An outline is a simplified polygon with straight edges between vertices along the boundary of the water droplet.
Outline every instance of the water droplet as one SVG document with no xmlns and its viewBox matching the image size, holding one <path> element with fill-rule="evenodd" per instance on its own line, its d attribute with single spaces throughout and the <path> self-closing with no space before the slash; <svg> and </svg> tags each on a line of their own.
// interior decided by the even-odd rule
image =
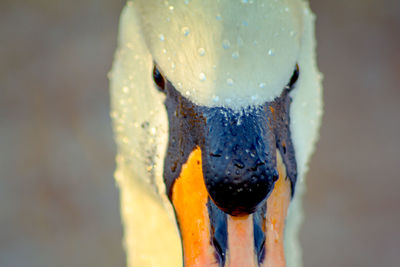
<svg viewBox="0 0 400 267">
<path fill-rule="evenodd" d="M 264 88 L 266 85 L 266 83 L 261 82 L 260 84 L 259 82 L 259 87 L 262 88 Z"/>
<path fill-rule="evenodd" d="M 241 0 L 241 3 L 245 4 L 249 2 L 249 0 Z"/>
<path fill-rule="evenodd" d="M 274 50 L 273 49 L 269 49 L 268 51 L 268 55 L 271 56 L 275 55 L 274 54 Z"/>
<path fill-rule="evenodd" d="M 218 102 L 219 100 L 219 96 L 214 96 L 213 99 L 214 102 Z"/>
<path fill-rule="evenodd" d="M 226 39 L 222 41 L 222 45 L 224 49 L 229 49 L 231 45 L 229 40 L 226 40 Z"/>
<path fill-rule="evenodd" d="M 127 94 L 128 92 L 129 94 L 129 87 L 125 86 L 122 88 L 123 93 Z"/>
<path fill-rule="evenodd" d="M 232 58 L 234 59 L 238 59 L 240 55 L 238 51 L 234 51 L 236 52 L 232 53 Z"/>
<path fill-rule="evenodd" d="M 173 62 L 171 62 L 171 68 L 174 70 L 176 68 L 176 64 Z"/>
<path fill-rule="evenodd" d="M 285 12 L 289 12 L 289 7 L 286 7 L 285 10 Z"/>
<path fill-rule="evenodd" d="M 164 35 L 162 34 L 160 34 L 159 37 L 161 41 L 164 41 L 165 39 Z"/>
<path fill-rule="evenodd" d="M 190 32 L 189 28 L 187 27 L 183 27 L 182 30 L 182 34 L 183 32 L 184 36 L 188 36 Z"/>
<path fill-rule="evenodd" d="M 291 37 L 293 37 L 297 34 L 296 33 L 295 31 L 291 31 L 290 34 Z"/>
<path fill-rule="evenodd" d="M 190 0 L 185 0 L 184 2 L 185 4 L 189 4 L 190 2 Z"/>
<path fill-rule="evenodd" d="M 118 117 L 118 113 L 116 111 L 112 111 L 110 114 L 111 118 L 116 119 Z"/>
<path fill-rule="evenodd" d="M 174 6 L 169 6 L 169 10 L 172 11 L 174 10 Z"/>
<path fill-rule="evenodd" d="M 187 91 L 184 93 L 188 96 L 191 94 L 189 93 L 191 92 Z"/>
<path fill-rule="evenodd" d="M 248 26 L 248 22 L 247 21 L 243 21 L 242 24 L 244 26 Z"/>
<path fill-rule="evenodd" d="M 198 52 L 200 56 L 204 56 L 206 52 L 204 48 L 200 48 L 199 47 Z"/>
<path fill-rule="evenodd" d="M 161 51 L 165 54 L 167 53 L 167 50 L 165 48 Z"/>
<path fill-rule="evenodd" d="M 242 38 L 240 37 L 238 37 L 237 40 L 237 45 L 239 46 L 243 46 L 244 43 Z"/>
<path fill-rule="evenodd" d="M 201 81 L 205 81 L 206 80 L 206 76 L 202 71 L 199 75 L 199 77 Z"/>
<path fill-rule="evenodd" d="M 222 20 L 222 16 L 218 14 L 216 17 L 216 20 L 221 21 Z"/>
<path fill-rule="evenodd" d="M 229 78 L 227 80 L 227 84 L 229 85 L 233 85 L 234 83 L 233 79 Z"/>
</svg>

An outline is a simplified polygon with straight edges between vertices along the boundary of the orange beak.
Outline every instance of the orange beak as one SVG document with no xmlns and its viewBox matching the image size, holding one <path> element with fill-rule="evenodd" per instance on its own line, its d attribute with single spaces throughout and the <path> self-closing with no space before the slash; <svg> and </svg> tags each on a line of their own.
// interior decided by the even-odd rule
<svg viewBox="0 0 400 267">
<path fill-rule="evenodd" d="M 201 150 L 197 146 L 191 153 L 187 161 L 182 167 L 180 174 L 173 184 L 171 198 L 175 211 L 181 235 L 184 259 L 184 266 L 189 267 L 219 266 L 230 267 L 254 267 L 258 266 L 267 267 L 286 267 L 283 240 L 285 220 L 291 197 L 291 183 L 286 174 L 286 169 L 280 154 L 277 149 L 277 165 L 279 176 L 270 195 L 260 205 L 253 214 L 241 216 L 231 216 L 218 209 L 210 198 L 205 185 L 203 175 Z"/>
</svg>

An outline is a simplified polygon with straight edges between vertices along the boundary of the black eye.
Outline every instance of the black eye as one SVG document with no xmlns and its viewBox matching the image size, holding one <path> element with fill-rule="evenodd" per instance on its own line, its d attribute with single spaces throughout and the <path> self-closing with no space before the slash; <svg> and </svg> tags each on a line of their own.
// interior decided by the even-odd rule
<svg viewBox="0 0 400 267">
<path fill-rule="evenodd" d="M 153 79 L 155 83 L 160 91 L 164 91 L 165 90 L 166 82 L 165 78 L 163 76 L 158 69 L 156 65 L 155 64 L 153 71 Z"/>
<path fill-rule="evenodd" d="M 291 78 L 288 87 L 289 85 L 289 90 L 292 89 L 293 89 L 293 87 L 297 81 L 300 73 L 299 72 L 299 68 L 298 64 L 296 64 L 295 69 Z"/>
</svg>

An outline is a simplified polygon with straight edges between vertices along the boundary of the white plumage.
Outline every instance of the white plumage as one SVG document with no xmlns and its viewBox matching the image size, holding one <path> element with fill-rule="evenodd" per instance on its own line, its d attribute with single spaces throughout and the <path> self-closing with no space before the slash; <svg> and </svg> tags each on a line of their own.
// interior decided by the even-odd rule
<svg viewBox="0 0 400 267">
<path fill-rule="evenodd" d="M 285 234 L 285 247 L 288 267 L 301 265 L 300 253 L 297 244 L 297 232 L 301 217 L 300 197 L 304 187 L 304 175 L 317 138 L 322 110 L 322 95 L 320 79 L 315 60 L 314 17 L 305 1 L 297 0 L 278 1 L 274 0 L 257 1 L 203 0 L 184 1 L 130 0 L 122 13 L 120 25 L 119 44 L 111 74 L 112 115 L 118 148 L 116 178 L 121 191 L 121 209 L 125 230 L 125 244 L 129 266 L 182 266 L 180 241 L 171 205 L 165 195 L 162 173 L 168 137 L 168 122 L 164 103 L 165 95 L 156 90 L 152 78 L 153 64 L 155 60 L 162 71 L 182 94 L 195 103 L 207 106 L 225 106 L 235 109 L 261 104 L 279 95 L 292 74 L 295 63 L 299 64 L 301 74 L 295 89 L 291 94 L 293 100 L 290 113 L 292 134 L 299 174 L 295 197 L 290 207 Z"/>
</svg>

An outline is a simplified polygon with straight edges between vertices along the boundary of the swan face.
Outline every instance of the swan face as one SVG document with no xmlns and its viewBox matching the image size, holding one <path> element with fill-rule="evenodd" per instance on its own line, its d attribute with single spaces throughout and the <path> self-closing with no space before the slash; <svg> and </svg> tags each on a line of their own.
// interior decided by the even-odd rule
<svg viewBox="0 0 400 267">
<path fill-rule="evenodd" d="M 135 2 L 147 47 L 163 73 L 178 91 L 196 104 L 210 106 L 227 106 L 238 109 L 244 106 L 263 104 L 266 100 L 271 100 L 279 95 L 291 76 L 299 54 L 301 33 L 303 29 L 303 22 L 299 13 L 301 1 L 255 1 L 251 3 L 244 1 L 190 1 L 186 4 L 181 1 L 170 1 L 166 4 L 156 1 L 137 1 Z"/>
<path fill-rule="evenodd" d="M 314 55 L 313 16 L 305 2 L 298 0 L 276 1 L 138 1 L 129 2 L 122 16 L 119 46 L 111 77 L 113 117 L 118 146 L 118 168 L 116 176 L 122 192 L 122 210 L 127 231 L 128 262 L 134 266 L 161 266 L 168 262 L 173 266 L 179 266 L 179 250 L 182 245 L 185 266 L 285 266 L 285 261 L 283 240 L 294 237 L 299 218 L 295 211 L 302 188 L 302 178 L 317 135 L 321 113 L 321 101 L 320 78 L 316 69 Z M 295 241 L 285 242 L 286 251 L 294 258 L 286 260 L 289 267 L 299 262 L 296 256 Z M 181 242 L 168 217 L 177 218 Z"/>
</svg>

